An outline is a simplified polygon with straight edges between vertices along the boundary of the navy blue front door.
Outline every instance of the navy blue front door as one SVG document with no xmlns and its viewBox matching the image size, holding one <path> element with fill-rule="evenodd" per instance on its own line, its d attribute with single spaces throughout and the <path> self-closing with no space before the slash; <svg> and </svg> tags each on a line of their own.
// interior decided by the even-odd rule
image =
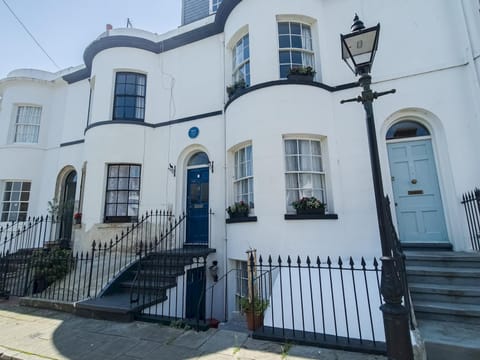
<svg viewBox="0 0 480 360">
<path fill-rule="evenodd" d="M 203 167 L 201 168 L 189 169 L 187 177 L 187 235 L 186 242 L 189 244 L 197 244 L 199 245 L 208 244 L 208 227 L 209 201 L 209 167 Z"/>
<path fill-rule="evenodd" d="M 205 288 L 206 284 L 205 271 L 205 267 L 201 267 L 193 269 L 187 271 L 186 299 L 186 319 L 196 319 L 198 314 L 198 320 L 205 320 Z"/>
</svg>

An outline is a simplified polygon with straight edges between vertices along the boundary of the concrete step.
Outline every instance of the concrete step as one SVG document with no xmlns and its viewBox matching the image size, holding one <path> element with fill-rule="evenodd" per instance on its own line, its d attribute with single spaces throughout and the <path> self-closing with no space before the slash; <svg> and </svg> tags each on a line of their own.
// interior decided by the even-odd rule
<svg viewBox="0 0 480 360">
<path fill-rule="evenodd" d="M 456 268 L 465 267 L 476 268 L 480 269 L 480 253 L 460 252 L 436 251 L 429 252 L 423 251 L 409 251 L 405 252 L 406 258 L 406 262 L 408 266 L 420 266 L 443 267 L 452 267 Z"/>
<path fill-rule="evenodd" d="M 473 268 L 429 266 L 407 266 L 406 269 L 409 283 L 420 283 L 439 284 L 467 286 L 474 286 L 480 284 L 480 269 Z"/>
<path fill-rule="evenodd" d="M 418 327 L 425 342 L 428 360 L 450 360 L 454 359 L 463 360 L 476 360 L 480 359 L 480 343 L 479 339 L 480 329 L 480 325 L 467 324 L 463 323 L 429 320 L 420 320 L 418 322 Z"/>
<path fill-rule="evenodd" d="M 447 302 L 415 301 L 413 304 L 416 316 L 420 319 L 440 320 L 455 321 L 480 325 L 480 304 L 456 304 Z"/>
<path fill-rule="evenodd" d="M 441 284 L 415 283 L 410 283 L 409 286 L 413 302 L 420 301 L 450 302 L 455 303 L 476 304 L 480 304 L 480 288 L 477 286 L 439 285 Z"/>
</svg>

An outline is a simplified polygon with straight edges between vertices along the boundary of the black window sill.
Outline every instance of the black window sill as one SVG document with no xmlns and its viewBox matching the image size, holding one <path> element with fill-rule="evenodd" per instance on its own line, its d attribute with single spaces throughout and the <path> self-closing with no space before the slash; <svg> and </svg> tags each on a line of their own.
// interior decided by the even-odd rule
<svg viewBox="0 0 480 360">
<path fill-rule="evenodd" d="M 304 214 L 300 215 L 294 214 L 285 214 L 284 216 L 285 220 L 337 220 L 339 215 L 335 214 Z"/>
<path fill-rule="evenodd" d="M 228 224 L 235 223 L 254 222 L 257 222 L 257 216 L 249 216 L 247 217 L 239 217 L 226 219 L 226 223 Z"/>
<path fill-rule="evenodd" d="M 104 222 L 105 223 L 131 223 L 138 222 L 138 217 L 122 216 L 114 216 L 110 217 L 105 217 Z"/>
</svg>

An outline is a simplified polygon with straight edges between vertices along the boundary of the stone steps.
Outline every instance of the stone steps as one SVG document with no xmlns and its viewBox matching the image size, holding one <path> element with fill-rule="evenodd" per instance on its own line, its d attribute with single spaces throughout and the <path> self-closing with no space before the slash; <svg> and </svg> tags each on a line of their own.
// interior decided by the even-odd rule
<svg viewBox="0 0 480 360">
<path fill-rule="evenodd" d="M 480 329 L 480 254 L 475 253 L 430 250 L 432 251 L 406 251 L 406 269 L 413 306 L 421 334 L 425 341 L 428 359 L 443 360 L 459 359 L 466 360 L 480 359 L 480 343 L 478 336 Z"/>
</svg>

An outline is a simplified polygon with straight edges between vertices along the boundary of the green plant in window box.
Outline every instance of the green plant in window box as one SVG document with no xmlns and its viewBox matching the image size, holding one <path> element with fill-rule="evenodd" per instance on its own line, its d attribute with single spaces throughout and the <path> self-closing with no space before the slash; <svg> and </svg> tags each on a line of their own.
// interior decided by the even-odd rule
<svg viewBox="0 0 480 360">
<path fill-rule="evenodd" d="M 316 71 L 310 66 L 297 66 L 299 67 L 294 67 L 290 68 L 287 78 L 290 80 L 295 80 L 312 81 L 316 73 Z"/>
<path fill-rule="evenodd" d="M 292 205 L 297 212 L 297 214 L 325 214 L 326 204 L 321 201 L 315 197 L 304 197 L 298 200 L 293 202 Z"/>
<path fill-rule="evenodd" d="M 238 91 L 246 88 L 246 83 L 244 79 L 242 78 L 226 88 L 227 93 L 229 98 L 230 98 L 235 95 L 235 94 Z"/>
<path fill-rule="evenodd" d="M 248 217 L 249 211 L 250 209 L 248 204 L 243 201 L 239 201 L 241 202 L 236 202 L 232 205 L 227 208 L 226 210 L 230 218 Z"/>
</svg>

